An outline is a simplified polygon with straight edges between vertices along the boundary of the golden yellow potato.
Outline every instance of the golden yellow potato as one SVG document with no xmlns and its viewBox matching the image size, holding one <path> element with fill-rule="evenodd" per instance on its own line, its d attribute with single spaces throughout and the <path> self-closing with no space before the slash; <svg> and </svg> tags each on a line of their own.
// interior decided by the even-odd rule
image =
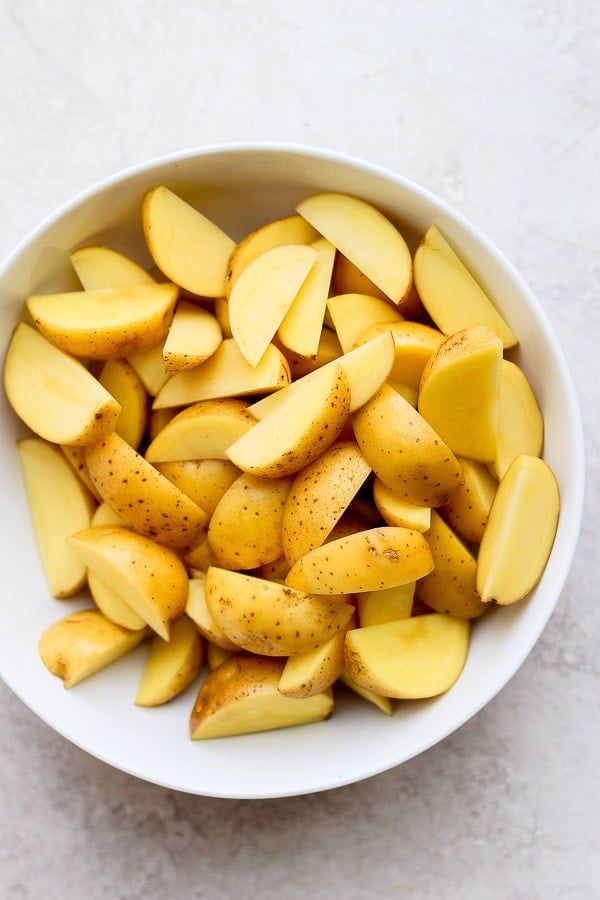
<svg viewBox="0 0 600 900">
<path fill-rule="evenodd" d="M 375 396 L 353 415 L 353 428 L 359 447 L 376 474 L 387 487 L 401 498 L 415 505 L 426 506 L 438 506 L 447 502 L 462 481 L 462 472 L 457 459 L 450 449 L 422 416 L 399 394 L 388 385 L 384 384 Z"/>
<path fill-rule="evenodd" d="M 101 439 L 114 429 L 120 412 L 119 404 L 79 361 L 60 350 L 27 323 L 19 323 L 13 333 L 6 356 L 3 375 L 5 392 L 11 406 L 24 423 L 37 435 L 53 443 L 64 445 L 84 445 Z"/>
<path fill-rule="evenodd" d="M 358 684 L 349 676 L 348 672 L 345 669 L 340 676 L 339 681 L 355 694 L 375 706 L 387 715 L 392 716 L 395 708 L 391 699 L 365 688 Z"/>
<path fill-rule="evenodd" d="M 390 301 L 384 300 L 366 294 L 348 294 L 329 297 L 327 307 L 340 344 L 346 354 L 363 342 L 359 339 L 370 327 L 376 324 L 399 322 L 403 321 L 402 316 Z"/>
<path fill-rule="evenodd" d="M 66 538 L 73 533 L 89 526 L 95 505 L 94 499 L 58 446 L 32 436 L 16 442 L 35 537 L 43 569 L 52 595 L 57 598 L 71 597 L 86 583 L 86 567 L 67 545 Z"/>
<path fill-rule="evenodd" d="M 77 291 L 47 295 L 33 295 L 27 298 L 26 307 L 40 332 L 58 348 L 77 357 L 93 359 L 105 359 L 128 356 L 150 348 L 164 341 L 171 321 L 178 294 L 176 285 L 165 283 L 92 291 Z"/>
<path fill-rule="evenodd" d="M 110 359 L 103 364 L 98 376 L 98 380 L 117 401 L 122 408 L 114 430 L 131 446 L 137 449 L 141 442 L 145 432 L 148 415 L 148 399 L 146 391 L 142 382 L 135 370 L 125 359 Z"/>
<path fill-rule="evenodd" d="M 239 651 L 240 648 L 229 639 L 218 625 L 208 608 L 205 591 L 205 573 L 201 574 L 196 573 L 189 581 L 189 587 L 186 605 L 186 615 L 192 619 L 201 635 L 208 641 L 219 648 L 230 651 Z"/>
<path fill-rule="evenodd" d="M 85 461 L 85 447 L 81 445 L 59 445 L 66 459 L 72 467 L 74 471 L 96 501 L 100 503 L 101 499 L 89 475 Z"/>
<path fill-rule="evenodd" d="M 89 474 L 99 494 L 122 519 L 125 525 L 168 546 L 183 549 L 192 547 L 198 539 L 207 521 L 206 513 L 175 485 L 164 476 L 114 432 L 103 440 L 87 448 L 86 461 Z"/>
<path fill-rule="evenodd" d="M 373 499 L 377 509 L 385 523 L 389 525 L 410 528 L 417 531 L 425 532 L 430 528 L 431 512 L 431 507 L 416 505 L 403 499 L 385 485 L 377 476 L 373 482 Z"/>
<path fill-rule="evenodd" d="M 498 483 L 486 466 L 473 460 L 459 459 L 464 478 L 464 482 L 453 495 L 448 504 L 443 507 L 443 515 L 458 536 L 469 543 L 480 544 L 489 512 L 497 489 Z"/>
<path fill-rule="evenodd" d="M 138 285 L 155 284 L 155 279 L 138 264 L 126 256 L 110 248 L 101 246 L 88 246 L 79 248 L 71 253 L 70 258 L 76 273 L 82 285 L 85 290 L 116 289 L 133 287 Z"/>
<path fill-rule="evenodd" d="M 137 373 L 147 393 L 152 397 L 156 397 L 159 393 L 170 377 L 166 370 L 163 355 L 163 344 L 161 343 L 149 349 L 132 355 L 128 357 L 128 362 Z"/>
<path fill-rule="evenodd" d="M 434 566 L 428 544 L 422 534 L 408 529 L 385 526 L 355 533 L 324 544 L 308 552 L 293 565 L 285 581 L 292 588 L 309 593 L 328 595 L 340 593 L 352 593 L 383 589 L 411 582 L 428 574 Z"/>
<path fill-rule="evenodd" d="M 480 546 L 477 567 L 477 587 L 484 602 L 493 600 L 500 605 L 512 604 L 525 597 L 541 578 L 552 549 L 558 523 L 560 504 L 559 487 L 551 467 L 544 461 L 534 456 L 522 454 L 514 459 L 500 483 L 491 508 Z"/>
<path fill-rule="evenodd" d="M 370 325 L 357 339 L 361 345 L 384 331 L 390 331 L 394 342 L 394 362 L 389 375 L 389 380 L 404 387 L 418 390 L 424 367 L 432 355 L 445 339 L 445 335 L 437 329 L 419 322 L 402 320 L 393 322 L 381 322 Z"/>
<path fill-rule="evenodd" d="M 412 611 L 416 582 L 409 582 L 405 584 L 380 590 L 369 591 L 364 593 L 357 594 L 355 600 L 358 619 L 358 624 L 362 627 L 410 617 Z"/>
<path fill-rule="evenodd" d="M 544 421 L 534 391 L 527 377 L 520 367 L 508 360 L 502 360 L 502 372 L 500 392 L 500 406 L 496 449 L 496 453 L 491 469 L 497 479 L 501 479 L 515 457 L 522 453 L 534 456 L 541 456 L 544 437 Z"/>
<path fill-rule="evenodd" d="M 203 648 L 202 639 L 193 621 L 185 615 L 173 623 L 168 643 L 156 634 L 151 642 L 146 662 L 135 699 L 136 706 L 151 707 L 165 704 L 184 691 L 197 677 L 203 661 Z"/>
<path fill-rule="evenodd" d="M 316 722 L 328 718 L 333 710 L 333 695 L 331 690 L 303 699 L 288 698 L 279 692 L 278 686 L 284 664 L 284 660 L 250 655 L 235 654 L 211 671 L 201 686 L 190 717 L 190 736 L 192 740 L 208 739 L 264 731 Z"/>
<path fill-rule="evenodd" d="M 248 410 L 249 402 L 234 398 L 224 398 L 200 401 L 189 406 L 177 413 L 155 437 L 146 450 L 145 458 L 152 463 L 205 459 L 226 459 L 226 449 L 252 427 L 256 421 Z"/>
<path fill-rule="evenodd" d="M 129 630 L 134 631 L 148 628 L 146 621 L 108 584 L 101 577 L 95 570 L 87 569 L 88 588 L 96 606 L 108 620 Z M 92 524 L 101 524 L 96 522 Z"/>
<path fill-rule="evenodd" d="M 205 645 L 205 652 L 206 662 L 209 669 L 211 671 L 235 654 L 240 654 L 244 651 L 234 650 L 226 650 L 206 640 Z"/>
<path fill-rule="evenodd" d="M 177 305 L 162 351 L 165 369 L 170 374 L 196 367 L 209 358 L 217 349 L 223 338 L 222 331 L 214 313 L 191 301 L 181 299 Z"/>
<path fill-rule="evenodd" d="M 317 648 L 295 656 L 288 657 L 279 682 L 278 689 L 283 695 L 299 699 L 313 696 L 329 689 L 340 676 L 344 667 L 344 632 L 339 632 L 321 646 Z"/>
<path fill-rule="evenodd" d="M 456 333 L 446 339 L 431 356 L 424 369 L 419 390 L 418 411 L 457 455 L 487 463 L 495 459 L 499 416 L 502 355 L 503 351 L 501 339 L 488 327 L 475 325 Z"/>
<path fill-rule="evenodd" d="M 242 649 L 268 656 L 292 656 L 319 646 L 347 625 L 355 610 L 345 599 L 316 596 L 250 575 L 211 566 L 206 573 L 205 590 L 207 606 L 215 621 L 230 640 Z"/>
<path fill-rule="evenodd" d="M 377 286 L 346 257 L 337 250 L 331 280 L 331 296 L 356 293 L 373 296 L 383 300 L 388 300 L 384 292 L 380 290 Z"/>
<path fill-rule="evenodd" d="M 223 495 L 212 515 L 208 529 L 208 541 L 217 565 L 234 570 L 252 569 L 278 559 L 282 554 L 282 525 L 286 500 L 292 483 L 292 478 L 267 478 L 242 472 Z"/>
<path fill-rule="evenodd" d="M 156 468 L 167 478 L 204 510 L 208 518 L 210 518 L 219 501 L 225 492 L 240 474 L 240 470 L 230 461 L 226 459 L 195 459 L 161 463 L 155 463 Z"/>
<path fill-rule="evenodd" d="M 449 690 L 461 674 L 467 657 L 471 627 L 467 620 L 434 613 L 350 630 L 345 635 L 345 664 L 349 676 L 362 687 L 391 698 L 404 699 L 423 699 L 436 696 Z"/>
<path fill-rule="evenodd" d="M 286 558 L 291 565 L 307 552 L 322 544 L 372 471 L 354 441 L 337 441 L 311 464 L 300 471 L 294 479 L 286 501 L 281 524 L 281 538 Z"/>
<path fill-rule="evenodd" d="M 298 379 L 342 355 L 342 350 L 336 335 L 329 327 L 322 327 L 317 348 L 314 356 L 306 357 L 292 351 L 283 345 L 280 346 L 288 361 L 293 380 Z"/>
<path fill-rule="evenodd" d="M 43 663 L 52 674 L 62 679 L 65 688 L 70 688 L 119 659 L 139 645 L 145 636 L 145 631 L 129 631 L 105 618 L 100 611 L 93 609 L 86 609 L 71 613 L 48 627 L 42 634 L 38 643 L 38 650 Z"/>
<path fill-rule="evenodd" d="M 109 504 L 104 501 L 99 503 L 92 516 L 91 525 L 124 525 L 122 518 L 111 508 Z"/>
<path fill-rule="evenodd" d="M 73 551 L 158 634 L 168 641 L 171 624 L 185 611 L 188 592 L 188 578 L 186 569 L 174 551 L 157 543 L 122 526 L 107 525 L 89 527 L 70 536 L 67 540 Z"/>
<path fill-rule="evenodd" d="M 313 265 L 278 327 L 277 336 L 284 348 L 308 358 L 317 356 L 325 315 L 327 299 L 329 295 L 332 269 L 336 251 L 332 244 L 322 237 L 311 245 L 318 253 Z"/>
</svg>

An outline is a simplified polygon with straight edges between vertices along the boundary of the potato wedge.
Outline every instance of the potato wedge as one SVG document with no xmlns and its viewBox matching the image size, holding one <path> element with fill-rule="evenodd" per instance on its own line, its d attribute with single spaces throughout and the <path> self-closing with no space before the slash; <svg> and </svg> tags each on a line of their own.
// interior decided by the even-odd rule
<svg viewBox="0 0 600 900">
<path fill-rule="evenodd" d="M 184 613 L 188 592 L 188 578 L 186 569 L 177 555 L 171 550 L 150 539 L 121 526 L 94 526 L 75 533 L 67 539 L 70 546 L 80 559 L 131 606 L 138 615 L 164 640 L 168 640 L 171 624 Z"/>
<path fill-rule="evenodd" d="M 163 354 L 163 343 L 153 347 L 154 348 L 134 354 L 127 359 L 129 363 L 138 375 L 148 394 L 152 397 L 156 397 L 171 376 L 166 372 Z"/>
<path fill-rule="evenodd" d="M 409 582 L 405 584 L 381 590 L 370 591 L 356 595 L 356 607 L 358 618 L 358 624 L 362 627 L 407 618 L 411 615 L 414 599 L 416 582 Z"/>
<path fill-rule="evenodd" d="M 155 280 L 148 272 L 135 262 L 126 256 L 110 248 L 102 246 L 88 246 L 79 248 L 71 253 L 70 258 L 76 273 L 82 285 L 85 290 L 116 289 L 126 288 L 142 285 L 154 284 Z"/>
<path fill-rule="evenodd" d="M 188 617 L 192 619 L 201 635 L 214 645 L 224 650 L 235 652 L 241 649 L 228 638 L 216 622 L 208 608 L 205 592 L 205 574 L 201 575 L 197 574 L 189 580 L 189 588 L 185 611 Z"/>
<path fill-rule="evenodd" d="M 345 634 L 345 661 L 348 674 L 358 685 L 387 697 L 401 699 L 424 699 L 436 696 L 449 690 L 459 677 L 466 661 L 469 646 L 470 626 L 467 620 L 434 613 L 351 630 Z"/>
<path fill-rule="evenodd" d="M 425 365 L 446 337 L 441 331 L 419 322 L 402 320 L 394 322 L 381 322 L 370 325 L 357 339 L 361 345 L 384 331 L 390 331 L 394 342 L 394 361 L 388 379 L 395 384 L 411 389 L 418 390 Z"/>
<path fill-rule="evenodd" d="M 477 565 L 477 587 L 484 602 L 493 600 L 500 605 L 512 604 L 524 598 L 538 582 L 542 575 L 551 552 L 558 524 L 560 504 L 559 488 L 553 471 L 545 461 L 531 455 L 521 454 L 513 460 L 499 485 L 490 511 L 480 547 Z"/>
<path fill-rule="evenodd" d="M 330 688 L 342 673 L 344 666 L 344 645 L 345 637 L 343 632 L 339 632 L 322 645 L 312 650 L 288 658 L 279 680 L 278 689 L 284 696 L 301 699 L 314 696 Z"/>
<path fill-rule="evenodd" d="M 99 610 L 85 609 L 71 613 L 48 627 L 42 634 L 38 643 L 38 648 L 42 661 L 51 674 L 61 678 L 66 689 L 70 688 L 121 658 L 139 645 L 145 636 L 145 631 L 129 631 L 105 618 Z"/>
<path fill-rule="evenodd" d="M 317 349 L 314 356 L 306 357 L 296 353 L 281 345 L 281 349 L 285 354 L 289 364 L 293 380 L 298 379 L 320 367 L 338 358 L 343 353 L 336 334 L 329 327 L 323 327 L 320 335 Z"/>
<path fill-rule="evenodd" d="M 97 607 L 108 620 L 129 630 L 134 631 L 148 628 L 146 621 L 105 581 L 101 577 L 95 570 L 87 569 L 87 575 L 89 591 Z"/>
<path fill-rule="evenodd" d="M 408 528 L 425 533 L 430 528 L 431 514 L 431 507 L 416 505 L 404 500 L 386 486 L 377 476 L 373 482 L 373 499 L 376 507 L 384 521 L 388 525 Z"/>
<path fill-rule="evenodd" d="M 303 699 L 287 698 L 277 689 L 285 661 L 278 659 L 238 654 L 231 657 L 209 673 L 200 689 L 190 717 L 190 736 L 192 740 L 208 739 L 270 730 L 322 721 L 330 716 L 333 710 L 333 694 L 331 690 Z"/>
<path fill-rule="evenodd" d="M 175 485 L 164 476 L 114 432 L 103 440 L 87 448 L 86 461 L 89 474 L 99 494 L 122 519 L 127 526 L 168 546 L 180 549 L 191 548 L 198 539 L 207 521 L 206 513 Z"/>
<path fill-rule="evenodd" d="M 166 372 L 173 373 L 194 368 L 209 358 L 217 349 L 223 338 L 222 331 L 214 313 L 190 301 L 183 299 L 178 302 L 164 345 L 162 353 Z"/>
<path fill-rule="evenodd" d="M 199 459 L 174 462 L 156 463 L 156 468 L 167 478 L 204 510 L 209 520 L 218 503 L 225 492 L 240 474 L 240 470 L 227 459 Z"/>
<path fill-rule="evenodd" d="M 443 516 L 459 537 L 468 543 L 479 544 L 482 538 L 489 513 L 497 489 L 498 483 L 485 465 L 471 460 L 459 459 L 465 481 L 455 492 L 449 502 L 442 508 Z"/>
<path fill-rule="evenodd" d="M 184 691 L 197 677 L 203 661 L 203 646 L 200 634 L 193 621 L 185 614 L 173 623 L 168 643 L 156 634 L 151 642 L 146 662 L 135 699 L 135 704 L 144 707 L 153 707 L 166 703 Z"/>
<path fill-rule="evenodd" d="M 361 337 L 371 326 L 403 321 L 403 317 L 390 301 L 362 294 L 349 294 L 330 297 L 327 302 L 327 308 L 343 351 L 347 353 L 358 345 Z"/>
<path fill-rule="evenodd" d="M 137 449 L 141 442 L 145 432 L 148 415 L 148 400 L 144 385 L 133 367 L 124 359 L 110 359 L 103 364 L 98 376 L 98 380 L 117 401 L 122 408 L 114 430 L 131 446 Z"/>
<path fill-rule="evenodd" d="M 29 296 L 26 301 L 27 309 L 40 332 L 58 348 L 77 357 L 89 359 L 106 359 L 128 356 L 151 348 L 165 340 L 179 291 L 175 285 L 164 283 L 121 288 Z"/>
<path fill-rule="evenodd" d="M 322 331 L 335 253 L 335 247 L 323 238 L 311 244 L 318 254 L 312 267 L 280 324 L 277 333 L 282 345 L 292 351 L 305 357 L 316 356 Z"/>
<path fill-rule="evenodd" d="M 169 462 L 185 460 L 214 459 L 226 459 L 226 449 L 250 429 L 255 423 L 255 419 L 248 411 L 249 402 L 233 398 L 200 401 L 187 407 L 175 415 L 153 440 L 146 450 L 145 457 L 150 462 Z"/>
<path fill-rule="evenodd" d="M 428 544 L 421 533 L 407 529 L 386 526 L 355 533 L 327 543 L 307 553 L 293 565 L 286 579 L 288 585 L 297 590 L 324 595 L 361 592 L 388 588 L 411 582 L 428 574 L 433 569 L 433 562 Z"/>
<path fill-rule="evenodd" d="M 71 597 L 86 583 L 86 567 L 67 545 L 66 538 L 74 532 L 89 527 L 96 502 L 58 447 L 39 438 L 33 437 L 17 441 L 17 448 L 26 491 L 30 514 L 43 569 L 52 595 L 57 598 Z"/>
<path fill-rule="evenodd" d="M 375 706 L 387 715 L 392 716 L 394 712 L 394 705 L 390 698 L 383 696 L 365 688 L 358 684 L 349 676 L 348 672 L 344 669 L 338 680 L 349 689 L 353 693 Z"/>
<path fill-rule="evenodd" d="M 490 468 L 498 481 L 503 477 L 514 458 L 522 453 L 534 456 L 541 456 L 544 437 L 544 421 L 533 389 L 527 377 L 520 367 L 508 360 L 502 359 L 499 418 L 495 458 Z"/>
<path fill-rule="evenodd" d="M 85 461 L 85 447 L 80 445 L 73 446 L 71 445 L 59 445 L 66 459 L 72 467 L 74 471 L 96 501 L 100 503 L 101 499 L 89 475 Z"/>
<path fill-rule="evenodd" d="M 5 360 L 3 377 L 5 391 L 10 404 L 19 417 L 34 433 L 51 442 L 62 445 L 84 445 L 102 439 L 114 429 L 120 412 L 120 405 L 78 360 L 60 350 L 27 323 L 20 323 L 13 333 Z"/>
<path fill-rule="evenodd" d="M 206 573 L 205 590 L 207 606 L 215 621 L 230 640 L 242 649 L 267 656 L 293 656 L 319 646 L 347 625 L 355 609 L 343 599 L 315 596 L 253 576 L 212 566 Z"/>
</svg>

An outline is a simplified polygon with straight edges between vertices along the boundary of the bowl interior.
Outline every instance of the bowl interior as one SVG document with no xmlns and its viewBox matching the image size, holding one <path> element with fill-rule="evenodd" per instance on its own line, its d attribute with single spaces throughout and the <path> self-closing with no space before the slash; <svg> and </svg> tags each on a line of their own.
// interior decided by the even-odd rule
<svg viewBox="0 0 600 900">
<path fill-rule="evenodd" d="M 365 703 L 341 695 L 332 720 L 317 725 L 207 742 L 190 742 L 186 729 L 196 687 L 161 709 L 140 709 L 133 704 L 141 665 L 140 650 L 68 692 L 44 668 L 37 654 L 37 638 L 47 625 L 86 600 L 57 601 L 50 597 L 38 562 L 14 442 L 24 431 L 2 396 L 0 412 L 2 457 L 0 526 L 4 551 L 0 629 L 7 637 L 0 653 L 0 674 L 29 707 L 57 731 L 98 758 L 149 781 L 202 795 L 243 798 L 297 795 L 358 781 L 408 760 L 448 735 L 485 705 L 505 685 L 530 652 L 552 612 L 566 579 L 579 532 L 583 490 L 583 453 L 581 423 L 573 387 L 561 350 L 540 306 L 515 270 L 477 229 L 440 200 L 406 180 L 370 164 L 336 154 L 299 147 L 243 145 L 206 148 L 147 163 L 101 183 L 58 210 L 19 246 L 0 271 L 0 330 L 3 354 L 26 295 L 73 287 L 68 254 L 76 246 L 101 242 L 150 265 L 140 225 L 141 200 L 148 187 L 163 182 L 197 205 L 236 239 L 270 219 L 291 214 L 298 200 L 317 190 L 340 190 L 369 199 L 397 223 L 413 247 L 428 224 L 435 221 L 457 247 L 509 321 L 521 342 L 514 357 L 527 373 L 537 393 L 545 420 L 545 455 L 560 483 L 562 509 L 554 549 L 541 582 L 525 602 L 490 614 L 475 625 L 467 665 L 458 683 L 446 695 L 431 701 L 400 704 L 391 719 Z"/>
</svg>

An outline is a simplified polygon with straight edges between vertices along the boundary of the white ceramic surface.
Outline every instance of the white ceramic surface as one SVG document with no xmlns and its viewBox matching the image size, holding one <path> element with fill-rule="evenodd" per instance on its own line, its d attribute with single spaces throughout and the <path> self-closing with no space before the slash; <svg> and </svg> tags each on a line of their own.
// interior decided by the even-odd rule
<svg viewBox="0 0 600 900">
<path fill-rule="evenodd" d="M 195 687 L 161 710 L 142 710 L 132 704 L 141 662 L 141 650 L 68 692 L 42 666 L 35 648 L 40 631 L 67 609 L 49 596 L 37 558 L 13 442 L 23 429 L 2 400 L 0 539 L 7 548 L 0 605 L 0 632 L 13 637 L 0 648 L 0 675 L 31 709 L 69 740 L 111 765 L 155 783 L 202 795 L 243 798 L 272 797 L 304 794 L 358 781 L 408 760 L 447 736 L 484 706 L 505 685 L 526 658 L 551 615 L 567 575 L 579 533 L 583 488 L 583 441 L 577 401 L 560 347 L 537 301 L 514 269 L 479 231 L 445 203 L 400 176 L 339 154 L 286 145 L 259 144 L 206 147 L 145 163 L 101 183 L 58 210 L 19 246 L 0 271 L 2 294 L 0 325 L 3 349 L 28 292 L 53 290 L 64 284 L 68 253 L 75 245 L 101 241 L 131 254 L 141 262 L 148 261 L 141 234 L 138 211 L 146 188 L 165 182 L 197 204 L 236 238 L 270 218 L 290 213 L 296 201 L 318 189 L 335 189 L 364 196 L 397 221 L 411 242 L 433 220 L 450 237 L 495 299 L 521 341 L 515 357 L 529 375 L 542 406 L 546 428 L 545 456 L 559 479 L 562 507 L 556 544 L 542 580 L 527 602 L 493 613 L 475 625 L 468 663 L 457 685 L 443 697 L 423 703 L 401 704 L 391 719 L 365 704 L 343 698 L 330 721 L 317 725 L 211 742 L 192 743 L 187 737 L 187 721 Z"/>
</svg>

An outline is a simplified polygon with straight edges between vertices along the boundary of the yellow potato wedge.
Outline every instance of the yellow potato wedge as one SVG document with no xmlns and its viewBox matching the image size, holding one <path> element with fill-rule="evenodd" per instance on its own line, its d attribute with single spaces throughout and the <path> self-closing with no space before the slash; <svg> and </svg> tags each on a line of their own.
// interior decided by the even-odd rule
<svg viewBox="0 0 600 900">
<path fill-rule="evenodd" d="M 359 685 L 349 675 L 345 668 L 340 676 L 339 681 L 355 694 L 375 706 L 387 715 L 392 716 L 394 712 L 394 706 L 392 700 L 389 698 L 369 690 Z"/>
<path fill-rule="evenodd" d="M 391 526 L 399 526 L 422 532 L 426 532 L 430 528 L 431 514 L 431 507 L 416 505 L 404 500 L 387 487 L 377 476 L 373 482 L 373 499 L 376 507 L 385 523 Z"/>
<path fill-rule="evenodd" d="M 10 404 L 19 417 L 34 433 L 51 442 L 62 445 L 84 445 L 102 439 L 114 429 L 120 412 L 120 405 L 80 362 L 57 348 L 36 330 L 25 323 L 19 323 L 12 335 L 4 365 L 4 388 Z"/>
<path fill-rule="evenodd" d="M 347 626 L 355 610 L 345 599 L 316 596 L 250 575 L 211 566 L 206 573 L 205 590 L 207 606 L 215 621 L 230 640 L 242 649 L 267 656 L 292 656 L 317 647 Z"/>
<path fill-rule="evenodd" d="M 126 629 L 134 631 L 147 628 L 147 622 L 118 594 L 92 569 L 88 569 L 87 577 L 89 590 L 96 606 L 108 620 Z"/>
<path fill-rule="evenodd" d="M 212 356 L 223 339 L 222 331 L 214 313 L 188 300 L 183 299 L 178 302 L 164 345 L 162 353 L 166 372 L 170 374 L 194 368 Z"/>
<path fill-rule="evenodd" d="M 226 449 L 250 429 L 255 423 L 255 419 L 248 411 L 249 402 L 233 398 L 200 401 L 177 413 L 157 435 L 147 448 L 145 458 L 151 462 L 170 462 L 186 460 L 213 459 L 226 459 Z"/>
<path fill-rule="evenodd" d="M 197 677 L 203 661 L 203 646 L 200 634 L 193 621 L 185 614 L 173 623 L 168 643 L 156 634 L 151 642 L 146 662 L 135 699 L 135 704 L 144 707 L 152 707 L 165 704 L 185 690 Z"/>
<path fill-rule="evenodd" d="M 301 699 L 314 696 L 330 688 L 342 673 L 344 666 L 344 643 L 345 637 L 343 632 L 339 632 L 322 645 L 312 650 L 288 658 L 279 681 L 278 689 L 284 696 Z"/>
<path fill-rule="evenodd" d="M 174 484 L 164 476 L 114 432 L 105 439 L 88 447 L 86 453 L 86 462 L 89 474 L 99 494 L 122 519 L 127 526 L 168 546 L 180 549 L 191 548 L 198 539 L 207 521 L 206 513 Z"/>
<path fill-rule="evenodd" d="M 394 361 L 388 379 L 394 383 L 414 390 L 418 390 L 424 368 L 432 355 L 446 338 L 439 330 L 419 322 L 402 320 L 395 322 L 382 322 L 371 325 L 359 336 L 358 341 L 362 344 L 385 331 L 390 331 L 394 342 Z"/>
<path fill-rule="evenodd" d="M 442 511 L 445 519 L 460 538 L 469 543 L 479 544 L 482 538 L 489 513 L 497 489 L 498 483 L 485 465 L 471 460 L 459 459 L 465 481 L 453 495 L 449 503 L 444 506 Z"/>
<path fill-rule="evenodd" d="M 396 322 L 402 322 L 403 318 L 391 302 L 367 295 L 359 294 L 349 294 L 329 297 L 327 307 L 340 344 L 344 352 L 348 353 L 358 345 L 363 334 L 374 325 L 389 324 Z"/>
<path fill-rule="evenodd" d="M 356 595 L 356 607 L 358 618 L 358 624 L 362 627 L 407 618 L 411 615 L 415 592 L 415 582 L 409 582 L 403 585 L 381 590 L 370 591 Z"/>
<path fill-rule="evenodd" d="M 48 627 L 42 634 L 38 643 L 38 648 L 42 661 L 51 674 L 61 678 L 66 689 L 70 688 L 121 658 L 139 645 L 145 636 L 145 631 L 129 631 L 105 618 L 99 610 L 86 609 L 73 612 Z"/>
<path fill-rule="evenodd" d="M 206 640 L 205 645 L 205 656 L 208 669 L 211 671 L 235 654 L 240 654 L 244 651 L 234 650 L 226 650 Z"/>
<path fill-rule="evenodd" d="M 141 266 L 126 256 L 110 248 L 102 246 L 89 246 L 80 248 L 71 253 L 70 259 L 84 290 L 117 289 L 126 288 L 142 285 L 155 284 L 155 279 Z"/>
<path fill-rule="evenodd" d="M 185 494 L 204 510 L 209 520 L 213 512 L 224 493 L 240 474 L 240 470 L 227 459 L 199 459 L 173 462 L 156 463 L 156 468 Z"/>
<path fill-rule="evenodd" d="M 125 359 L 110 359 L 103 364 L 98 376 L 98 380 L 117 401 L 122 408 L 114 430 L 131 446 L 137 448 L 140 444 L 145 432 L 148 415 L 148 400 L 146 391 L 142 382 L 135 370 Z"/>
<path fill-rule="evenodd" d="M 29 296 L 26 301 L 27 309 L 40 332 L 58 348 L 77 357 L 92 359 L 105 359 L 129 356 L 162 343 L 167 334 L 178 294 L 176 285 L 165 283 L 121 288 Z"/>
<path fill-rule="evenodd" d="M 312 245 L 318 254 L 312 267 L 280 324 L 277 333 L 282 345 L 291 351 L 307 358 L 317 356 L 322 330 L 336 249 L 323 237 Z"/>
<path fill-rule="evenodd" d="M 327 543 L 307 553 L 293 565 L 286 579 L 286 583 L 296 590 L 325 595 L 360 592 L 388 588 L 411 582 L 428 574 L 433 569 L 433 562 L 428 544 L 422 534 L 409 529 L 386 526 L 355 533 Z"/>
<path fill-rule="evenodd" d="M 345 635 L 345 664 L 349 676 L 362 687 L 391 698 L 404 699 L 424 699 L 436 696 L 449 690 L 459 677 L 466 661 L 469 646 L 470 626 L 467 620 L 434 613 L 350 630 Z"/>
<path fill-rule="evenodd" d="M 131 607 L 163 640 L 168 640 L 171 624 L 184 613 L 188 592 L 188 577 L 185 567 L 174 551 L 120 525 L 93 526 L 76 533 L 67 538 L 69 545 L 85 565 L 94 570 L 101 579 Z"/>
<path fill-rule="evenodd" d="M 427 311 L 439 329 L 447 335 L 474 325 L 486 325 L 499 336 L 505 348 L 516 346 L 517 340 L 509 325 L 437 226 L 432 223 L 427 230 L 415 254 L 414 261 L 414 280 L 420 298 Z"/>
<path fill-rule="evenodd" d="M 477 565 L 477 587 L 483 601 L 494 601 L 501 606 L 511 604 L 525 598 L 541 578 L 553 546 L 559 517 L 560 499 L 558 483 L 550 466 L 543 459 L 522 453 L 514 459 L 500 483 L 490 511 L 480 547 Z"/>
<path fill-rule="evenodd" d="M 164 185 L 158 185 L 145 195 L 142 207 L 142 223 L 147 246 L 157 266 L 171 281 L 195 295 L 217 298 L 225 294 L 225 278 L 231 254 L 235 247 L 235 242 L 217 225 Z"/>
<path fill-rule="evenodd" d="M 80 445 L 60 445 L 60 448 L 68 462 L 87 489 L 97 502 L 102 502 L 89 475 L 85 461 L 85 447 Z"/>
<path fill-rule="evenodd" d="M 189 587 L 185 613 L 195 624 L 201 635 L 213 645 L 227 651 L 238 652 L 240 648 L 228 638 L 219 626 L 208 609 L 205 592 L 205 574 L 197 574 L 189 580 Z"/>
<path fill-rule="evenodd" d="M 190 717 L 190 736 L 192 740 L 208 739 L 270 730 L 307 724 L 327 719 L 333 711 L 333 694 L 331 690 L 303 699 L 288 698 L 279 692 L 278 686 L 284 664 L 284 660 L 238 654 L 231 657 L 209 673 L 200 689 Z"/>
<path fill-rule="evenodd" d="M 93 497 L 58 447 L 39 438 L 31 437 L 16 442 L 35 537 L 44 572 L 52 595 L 57 598 L 71 597 L 86 583 L 86 567 L 67 545 L 66 538 L 73 533 L 89 526 L 95 505 Z"/>
<path fill-rule="evenodd" d="M 329 327 L 323 327 L 320 336 L 315 356 L 307 357 L 295 353 L 282 345 L 281 349 L 285 354 L 289 364 L 293 380 L 298 379 L 320 367 L 338 358 L 343 353 L 336 334 Z"/>
<path fill-rule="evenodd" d="M 166 372 L 163 354 L 163 343 L 153 347 L 154 348 L 134 354 L 127 359 L 129 363 L 138 375 L 147 393 L 152 397 L 156 397 L 171 376 Z"/>
<path fill-rule="evenodd" d="M 503 359 L 502 364 L 499 417 L 495 460 L 491 464 L 491 469 L 496 478 L 500 481 L 515 457 L 522 453 L 534 456 L 541 456 L 544 437 L 544 421 L 533 389 L 523 370 L 513 362 Z"/>
</svg>

